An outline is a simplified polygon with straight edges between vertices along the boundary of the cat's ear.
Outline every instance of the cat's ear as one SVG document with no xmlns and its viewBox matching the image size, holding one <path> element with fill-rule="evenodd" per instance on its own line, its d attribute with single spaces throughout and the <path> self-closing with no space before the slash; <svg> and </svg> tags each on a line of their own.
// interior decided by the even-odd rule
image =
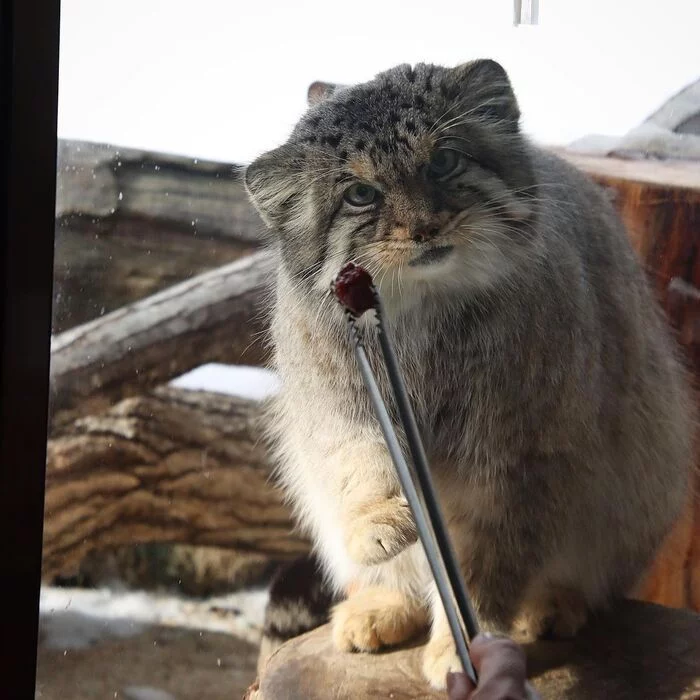
<svg viewBox="0 0 700 700">
<path fill-rule="evenodd" d="M 472 114 L 482 116 L 517 128 L 520 115 L 519 107 L 509 78 L 504 68 L 498 62 L 488 59 L 481 59 L 462 64 L 453 70 L 453 75 L 458 87 L 459 92 L 463 99 L 474 105 Z"/>
<path fill-rule="evenodd" d="M 342 86 L 331 83 L 316 81 L 309 86 L 307 93 L 307 100 L 308 106 L 313 106 L 327 99 Z"/>
<path fill-rule="evenodd" d="M 304 188 L 302 175 L 304 168 L 304 153 L 301 149 L 293 145 L 286 144 L 260 156 L 245 169 L 243 177 L 244 184 L 251 200 L 264 222 L 271 228 L 280 229 L 284 228 L 288 221 L 300 207 Z"/>
</svg>

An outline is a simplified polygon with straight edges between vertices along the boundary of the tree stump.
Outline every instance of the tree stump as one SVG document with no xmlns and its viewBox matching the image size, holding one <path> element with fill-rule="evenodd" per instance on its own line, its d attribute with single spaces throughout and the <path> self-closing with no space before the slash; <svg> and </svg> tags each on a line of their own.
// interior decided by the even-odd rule
<svg viewBox="0 0 700 700">
<path fill-rule="evenodd" d="M 697 700 L 700 696 L 700 615 L 632 601 L 623 601 L 611 611 L 592 620 L 574 640 L 565 642 L 536 642 L 525 645 L 529 678 L 544 700 Z M 421 675 L 422 642 L 375 654 L 350 654 L 335 650 L 331 641 L 330 626 L 326 625 L 286 643 L 271 656 L 257 681 L 248 691 L 249 700 L 362 700 L 366 698 L 392 698 L 396 700 L 445 700 L 445 693 L 431 690 Z"/>
</svg>

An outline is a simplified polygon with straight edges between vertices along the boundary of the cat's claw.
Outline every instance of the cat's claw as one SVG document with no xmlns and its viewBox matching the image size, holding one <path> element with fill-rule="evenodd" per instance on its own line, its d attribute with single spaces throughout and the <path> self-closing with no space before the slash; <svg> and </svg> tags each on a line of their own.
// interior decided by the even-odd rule
<svg viewBox="0 0 700 700">
<path fill-rule="evenodd" d="M 417 541 L 417 530 L 406 500 L 400 497 L 394 497 L 385 501 L 374 503 L 357 511 L 349 521 L 348 528 L 347 546 L 350 557 L 358 564 L 368 566 L 375 565 L 391 559 L 409 546 Z"/>
</svg>

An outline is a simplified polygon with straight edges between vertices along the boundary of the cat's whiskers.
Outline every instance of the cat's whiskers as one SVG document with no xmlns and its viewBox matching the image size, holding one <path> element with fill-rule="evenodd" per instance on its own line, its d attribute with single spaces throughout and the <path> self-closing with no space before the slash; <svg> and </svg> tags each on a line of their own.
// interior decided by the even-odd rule
<svg viewBox="0 0 700 700">
<path fill-rule="evenodd" d="M 455 236 L 467 245 L 472 245 L 476 244 L 487 247 L 503 256 L 514 253 L 512 237 L 508 233 L 522 234 L 520 230 L 503 224 L 500 219 L 492 220 L 484 217 L 465 223 L 455 231 Z M 537 254 L 528 246 L 517 248 L 517 254 L 520 259 L 532 262 L 536 262 L 538 258 Z M 508 284 L 507 275 L 503 282 Z M 471 260 L 472 265 L 479 261 Z"/>
</svg>

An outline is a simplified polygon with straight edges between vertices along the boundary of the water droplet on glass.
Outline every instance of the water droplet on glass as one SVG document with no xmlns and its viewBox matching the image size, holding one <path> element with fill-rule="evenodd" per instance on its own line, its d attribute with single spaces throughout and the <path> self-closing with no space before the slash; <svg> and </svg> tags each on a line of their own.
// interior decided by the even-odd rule
<svg viewBox="0 0 700 700">
<path fill-rule="evenodd" d="M 118 200 L 121 201 L 123 200 L 123 192 L 119 192 L 118 196 Z"/>
</svg>

